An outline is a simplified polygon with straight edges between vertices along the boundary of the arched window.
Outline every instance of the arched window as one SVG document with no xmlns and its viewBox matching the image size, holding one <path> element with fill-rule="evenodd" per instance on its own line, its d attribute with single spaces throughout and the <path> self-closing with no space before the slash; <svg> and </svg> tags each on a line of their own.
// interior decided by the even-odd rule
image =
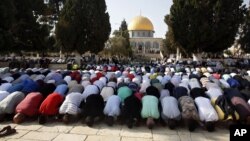
<svg viewBox="0 0 250 141">
<path fill-rule="evenodd" d="M 152 32 L 148 31 L 148 37 L 151 37 L 151 33 Z"/>
<path fill-rule="evenodd" d="M 143 42 L 139 42 L 138 45 L 138 50 L 143 50 L 144 46 L 144 43 Z"/>
<path fill-rule="evenodd" d="M 142 35 L 144 38 L 145 36 L 145 32 L 143 30 Z"/>
<path fill-rule="evenodd" d="M 145 48 L 148 49 L 152 48 L 151 47 L 151 44 L 148 40 L 145 44 Z"/>
<path fill-rule="evenodd" d="M 137 33 L 138 36 L 136 37 L 140 37 L 141 36 L 139 30 Z"/>
<path fill-rule="evenodd" d="M 158 42 L 154 42 L 153 44 L 153 48 L 158 49 L 159 49 L 159 43 Z"/>
</svg>

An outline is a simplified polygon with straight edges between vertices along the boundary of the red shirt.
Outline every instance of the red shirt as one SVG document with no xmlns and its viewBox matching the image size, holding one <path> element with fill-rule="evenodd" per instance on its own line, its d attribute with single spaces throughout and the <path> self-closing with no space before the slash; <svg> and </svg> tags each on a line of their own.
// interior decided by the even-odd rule
<svg viewBox="0 0 250 141">
<path fill-rule="evenodd" d="M 117 67 L 116 66 L 112 66 L 111 68 L 111 72 L 112 70 L 113 72 L 117 71 Z"/>
<path fill-rule="evenodd" d="M 16 109 L 16 113 L 22 113 L 28 116 L 34 116 L 38 114 L 38 110 L 41 103 L 43 99 L 43 97 L 41 93 L 37 92 L 34 92 L 30 93 L 26 96 L 24 100 L 23 100 L 17 105 Z"/>
<path fill-rule="evenodd" d="M 127 77 L 132 81 L 135 76 L 132 74 L 128 74 Z"/>
<path fill-rule="evenodd" d="M 60 105 L 61 105 L 64 99 L 64 97 L 63 96 L 59 94 L 54 92 L 55 93 L 50 94 L 42 103 L 39 109 L 39 113 L 45 115 L 54 115 L 58 114 Z"/>
<path fill-rule="evenodd" d="M 98 79 L 104 76 L 103 75 L 101 72 L 97 72 L 99 73 L 96 73 L 96 75 Z"/>
</svg>

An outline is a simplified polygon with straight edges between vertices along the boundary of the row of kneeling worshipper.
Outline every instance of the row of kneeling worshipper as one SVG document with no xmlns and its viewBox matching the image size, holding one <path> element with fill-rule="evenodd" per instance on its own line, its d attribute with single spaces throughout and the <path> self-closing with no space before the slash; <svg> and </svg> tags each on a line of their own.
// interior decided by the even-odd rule
<svg viewBox="0 0 250 141">
<path fill-rule="evenodd" d="M 170 129 L 176 128 L 181 122 L 185 124 L 191 132 L 199 125 L 203 125 L 209 131 L 213 131 L 217 122 L 221 121 L 230 124 L 239 123 L 249 124 L 250 118 L 250 94 L 248 77 L 235 73 L 218 73 L 197 71 L 183 72 L 175 72 L 167 68 L 163 72 L 157 71 L 137 69 L 133 70 L 126 68 L 122 70 L 109 71 L 97 70 L 72 71 L 64 70 L 52 70 L 35 68 L 25 70 L 5 71 L 0 74 L 0 122 L 10 118 L 15 123 L 19 124 L 30 119 L 38 119 L 39 124 L 44 124 L 50 119 L 56 119 L 67 124 L 82 119 L 88 126 L 92 126 L 99 120 L 103 119 L 107 124 L 111 126 L 118 120 L 129 127 L 138 126 L 141 122 L 145 122 L 148 128 L 152 129 L 158 123 L 168 125 Z"/>
</svg>

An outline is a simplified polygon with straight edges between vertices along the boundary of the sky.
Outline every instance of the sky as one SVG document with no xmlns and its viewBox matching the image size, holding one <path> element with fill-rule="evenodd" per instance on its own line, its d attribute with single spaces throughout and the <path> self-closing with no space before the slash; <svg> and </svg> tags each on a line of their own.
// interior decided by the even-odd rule
<svg viewBox="0 0 250 141">
<path fill-rule="evenodd" d="M 109 13 L 110 17 L 110 21 L 112 29 L 112 34 L 114 30 L 119 29 L 122 20 L 125 19 L 127 23 L 128 24 L 129 24 L 131 20 L 135 17 L 140 15 L 140 12 L 142 17 L 143 16 L 144 16 L 150 19 L 154 27 L 155 32 L 154 37 L 158 37 L 165 38 L 165 35 L 167 30 L 167 26 L 164 21 L 165 14 L 166 15 L 170 13 L 170 8 L 172 4 L 172 0 L 106 0 L 107 10 Z M 244 3 L 249 3 L 249 0 L 244 0 Z"/>
</svg>

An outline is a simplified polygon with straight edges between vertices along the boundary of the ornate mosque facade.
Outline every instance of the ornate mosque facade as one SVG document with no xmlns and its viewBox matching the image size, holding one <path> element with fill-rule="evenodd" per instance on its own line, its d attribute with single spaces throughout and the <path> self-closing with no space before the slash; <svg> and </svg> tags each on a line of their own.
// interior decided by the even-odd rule
<svg viewBox="0 0 250 141">
<path fill-rule="evenodd" d="M 161 38 L 155 38 L 154 35 L 154 27 L 152 23 L 147 17 L 141 16 L 137 16 L 132 19 L 133 20 L 129 23 L 128 27 L 130 38 L 130 44 L 132 48 L 134 53 L 139 54 L 143 54 L 148 56 L 152 55 L 158 58 L 160 57 L 159 55 L 161 50 L 163 47 L 163 39 Z"/>
</svg>

